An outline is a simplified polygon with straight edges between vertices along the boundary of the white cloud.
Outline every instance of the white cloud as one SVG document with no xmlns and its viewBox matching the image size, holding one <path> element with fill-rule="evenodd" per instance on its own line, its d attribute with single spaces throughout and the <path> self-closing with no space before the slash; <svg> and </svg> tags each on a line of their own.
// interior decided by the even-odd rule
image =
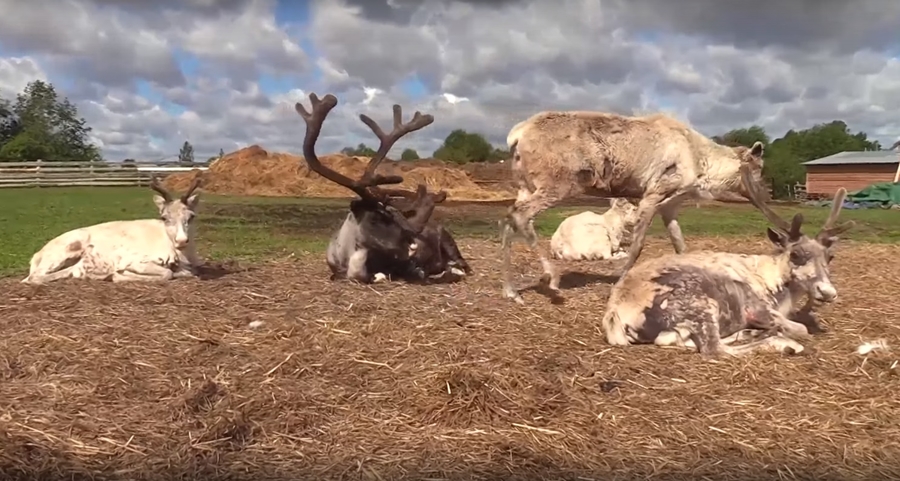
<svg viewBox="0 0 900 481">
<path fill-rule="evenodd" d="M 47 75 L 39 65 L 32 58 L 26 57 L 9 57 L 7 58 L 0 58 L 0 98 L 14 99 L 16 95 L 24 90 L 28 83 L 34 80 L 47 80 Z"/>
<path fill-rule="evenodd" d="M 542 109 L 596 109 L 625 113 L 670 112 L 711 135 L 754 123 L 762 123 L 773 136 L 838 118 L 890 146 L 900 131 L 900 63 L 897 59 L 900 4 L 883 0 L 864 0 L 823 9 L 804 0 L 786 3 L 766 0 L 751 7 L 706 0 L 562 0 L 553 3 L 534 0 L 456 1 L 375 0 L 313 1 L 309 25 L 300 27 L 275 21 L 275 0 L 125 2 L 121 0 L 72 0 L 19 2 L 0 0 L 0 45 L 9 56 L 0 59 L 0 96 L 11 98 L 31 79 L 48 79 L 80 106 L 107 158 L 157 158 L 175 154 L 185 138 L 192 142 L 199 157 L 258 142 L 270 149 L 299 152 L 304 128 L 293 103 L 308 103 L 308 92 L 333 93 L 340 99 L 323 130 L 319 151 L 335 151 L 344 146 L 376 142 L 357 116 L 363 112 L 386 124 L 391 118 L 391 104 L 402 104 L 406 120 L 417 110 L 435 115 L 435 123 L 398 143 L 396 152 L 409 146 L 429 155 L 450 131 L 457 128 L 481 132 L 500 145 L 512 124 Z M 430 92 L 410 99 L 399 85 L 414 77 Z M 263 74 L 279 79 L 284 92 L 264 91 Z M 198 57 L 198 66 L 182 69 L 177 51 Z M 144 80 L 156 92 L 144 98 L 134 81 Z"/>
</svg>

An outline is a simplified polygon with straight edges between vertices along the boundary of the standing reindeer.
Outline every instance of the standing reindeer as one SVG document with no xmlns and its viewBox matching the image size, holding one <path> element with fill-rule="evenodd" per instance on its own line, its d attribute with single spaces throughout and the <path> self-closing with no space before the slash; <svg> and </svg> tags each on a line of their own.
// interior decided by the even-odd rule
<svg viewBox="0 0 900 481">
<path fill-rule="evenodd" d="M 66 278 L 84 278 L 117 282 L 134 281 L 166 281 L 178 278 L 194 277 L 200 262 L 195 250 L 194 237 L 194 222 L 200 194 L 193 192 L 200 186 L 201 178 L 197 175 L 187 191 L 179 198 L 175 198 L 161 186 L 155 177 L 151 180 L 150 188 L 158 193 L 153 199 L 159 211 L 159 219 L 148 219 L 113 221 L 80 228 L 62 234 L 51 240 L 31 258 L 30 272 L 22 283 L 40 284 Z"/>
<path fill-rule="evenodd" d="M 457 276 L 470 273 L 471 269 L 463 257 L 450 233 L 438 224 L 429 222 L 436 205 L 447 199 L 444 190 L 436 194 L 428 193 L 425 185 L 419 185 L 415 193 L 397 189 L 381 189 L 380 185 L 399 184 L 404 180 L 399 176 L 385 176 L 374 174 L 377 168 L 397 141 L 406 134 L 422 129 L 433 122 L 434 117 L 416 112 L 409 123 L 402 123 L 402 108 L 398 105 L 393 105 L 394 127 L 390 133 L 385 133 L 378 124 L 366 115 L 360 115 L 361 121 L 368 126 L 380 141 L 379 148 L 358 180 L 353 180 L 323 165 L 316 155 L 315 145 L 327 115 L 337 104 L 337 98 L 330 94 L 321 99 L 311 92 L 311 113 L 299 102 L 294 106 L 307 125 L 303 146 L 304 158 L 310 170 L 330 181 L 347 188 L 360 196 L 350 202 L 350 210 L 339 229 L 331 238 L 326 254 L 327 263 L 332 272 L 331 279 L 348 278 L 365 283 L 381 282 L 392 276 L 411 281 L 424 280 L 428 276 L 449 274 Z"/>
<path fill-rule="evenodd" d="M 507 142 L 510 150 L 513 176 L 519 187 L 517 199 L 502 222 L 503 289 L 505 297 L 524 303 L 517 290 L 513 288 L 510 269 L 511 242 L 522 235 L 533 251 L 538 249 L 538 238 L 533 226 L 533 218 L 566 198 L 584 194 L 600 197 L 622 197 L 640 199 L 629 254 L 622 271 L 627 272 L 637 260 L 642 250 L 646 233 L 654 215 L 660 212 L 676 253 L 682 253 L 686 247 L 677 219 L 678 208 L 685 199 L 712 196 L 724 191 L 742 191 L 739 170 L 742 165 L 751 166 L 755 180 L 761 177 L 764 147 L 759 141 L 749 148 L 719 145 L 683 123 L 662 114 L 639 117 L 589 111 L 539 112 L 514 126 L 508 134 Z M 548 252 L 541 248 L 539 254 L 544 272 L 541 280 L 547 280 L 554 295 L 559 296 L 560 276 Z"/>
<path fill-rule="evenodd" d="M 788 319 L 798 298 L 795 293 L 808 293 L 819 302 L 832 302 L 838 295 L 830 277 L 829 262 L 838 234 L 853 227 L 852 221 L 835 226 L 846 190 L 841 187 L 836 194 L 834 207 L 820 232 L 813 239 L 801 233 L 802 215 L 797 213 L 789 224 L 766 206 L 759 189 L 750 178 L 749 168 L 742 169 L 750 201 L 760 209 L 775 227 L 767 229 L 768 238 L 776 247 L 776 253 L 765 255 L 748 255 L 720 252 L 697 252 L 665 255 L 639 264 L 627 272 L 613 288 L 602 324 L 608 342 L 613 345 L 651 343 L 664 346 L 680 346 L 694 348 L 704 355 L 741 355 L 762 349 L 801 352 L 804 347 L 795 341 L 805 339 L 809 333 L 804 325 Z M 752 342 L 738 346 L 732 345 L 746 336 L 749 330 L 762 330 Z"/>
</svg>

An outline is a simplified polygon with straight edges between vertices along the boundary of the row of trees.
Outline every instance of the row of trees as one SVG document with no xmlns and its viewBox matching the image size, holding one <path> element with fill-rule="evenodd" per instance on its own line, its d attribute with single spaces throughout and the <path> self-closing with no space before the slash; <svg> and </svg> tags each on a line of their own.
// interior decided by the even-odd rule
<svg viewBox="0 0 900 481">
<path fill-rule="evenodd" d="M 60 98 L 52 84 L 40 80 L 36 80 L 29 83 L 22 93 L 18 94 L 15 101 L 0 98 L 0 161 L 21 161 L 41 159 L 65 161 L 102 161 L 100 150 L 90 142 L 89 136 L 92 129 L 78 114 L 77 109 L 67 98 Z"/>
<path fill-rule="evenodd" d="M 462 129 L 458 129 L 451 132 L 440 147 L 432 153 L 433 158 L 452 163 L 461 164 L 473 162 L 497 162 L 508 158 L 509 151 L 493 147 L 482 134 L 468 132 Z M 346 147 L 340 151 L 346 155 L 372 157 L 377 151 L 361 142 L 357 147 Z M 409 161 L 421 158 L 416 150 L 408 148 L 401 153 L 400 160 Z"/>
<path fill-rule="evenodd" d="M 817 124 L 808 129 L 796 131 L 791 129 L 781 138 L 771 140 L 763 127 L 756 125 L 746 128 L 732 130 L 722 135 L 712 137 L 719 144 L 734 146 L 752 146 L 757 140 L 765 144 L 764 165 L 764 177 L 773 185 L 773 195 L 777 198 L 788 197 L 790 187 L 805 180 L 805 170 L 802 163 L 846 151 L 882 150 L 880 143 L 868 139 L 865 132 L 852 132 L 844 121 L 836 120 L 829 123 Z"/>
</svg>

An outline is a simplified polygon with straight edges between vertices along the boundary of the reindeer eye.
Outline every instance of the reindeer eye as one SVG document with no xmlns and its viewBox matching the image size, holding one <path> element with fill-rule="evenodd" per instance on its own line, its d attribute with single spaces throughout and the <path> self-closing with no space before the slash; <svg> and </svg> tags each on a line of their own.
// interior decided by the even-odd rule
<svg viewBox="0 0 900 481">
<path fill-rule="evenodd" d="M 805 256 L 802 256 L 801 253 L 797 252 L 792 252 L 790 255 L 790 262 L 795 265 L 800 266 L 805 264 L 806 262 Z"/>
</svg>

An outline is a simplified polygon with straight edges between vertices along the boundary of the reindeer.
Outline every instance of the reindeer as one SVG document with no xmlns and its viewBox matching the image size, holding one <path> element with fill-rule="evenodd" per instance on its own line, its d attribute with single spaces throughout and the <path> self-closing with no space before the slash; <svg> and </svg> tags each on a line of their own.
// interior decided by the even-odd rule
<svg viewBox="0 0 900 481">
<path fill-rule="evenodd" d="M 552 236 L 550 247 L 553 259 L 572 260 L 599 260 L 616 259 L 626 254 L 620 247 L 624 236 L 635 220 L 636 210 L 636 204 L 626 199 L 613 199 L 610 208 L 602 214 L 586 211 L 566 218 L 558 227 Z"/>
<path fill-rule="evenodd" d="M 337 104 L 337 98 L 330 94 L 321 99 L 311 92 L 311 113 L 299 101 L 294 108 L 307 124 L 303 147 L 304 158 L 310 170 L 330 181 L 347 188 L 360 197 L 350 202 L 350 210 L 339 229 L 331 238 L 326 254 L 326 261 L 332 272 L 331 279 L 348 278 L 364 283 L 377 283 L 395 277 L 414 282 L 438 275 L 462 276 L 471 273 L 470 267 L 461 254 L 451 234 L 440 225 L 429 221 L 436 205 L 446 200 L 446 192 L 428 193 L 425 185 L 419 185 L 415 193 L 397 189 L 384 189 L 378 186 L 402 183 L 403 177 L 378 175 L 374 172 L 393 146 L 401 137 L 430 125 L 434 119 L 432 115 L 423 115 L 417 111 L 409 123 L 402 123 L 402 108 L 398 105 L 393 105 L 394 127 L 390 133 L 385 133 L 378 124 L 366 115 L 360 115 L 361 121 L 368 126 L 380 141 L 379 148 L 358 180 L 351 179 L 323 165 L 316 155 L 315 145 L 327 115 Z"/>
<path fill-rule="evenodd" d="M 805 325 L 788 319 L 787 315 L 794 309 L 795 294 L 809 292 L 818 302 L 833 302 L 838 294 L 830 278 L 829 261 L 838 234 L 853 227 L 852 221 L 835 226 L 846 190 L 842 188 L 836 193 L 834 206 L 824 226 L 814 238 L 808 237 L 801 232 L 802 215 L 797 213 L 789 224 L 765 205 L 759 189 L 750 178 L 749 167 L 745 166 L 742 172 L 750 200 L 776 228 L 767 228 L 768 239 L 777 247 L 775 253 L 764 255 L 748 255 L 720 252 L 697 252 L 665 255 L 637 265 L 626 273 L 612 289 L 606 312 L 601 322 L 608 342 L 613 345 L 623 345 L 651 343 L 662 346 L 679 346 L 697 349 L 704 357 L 725 354 L 738 356 L 761 350 L 801 353 L 804 347 L 796 341 L 806 339 L 809 333 Z M 757 330 L 755 339 L 743 345 L 735 346 L 751 330 Z"/>
<path fill-rule="evenodd" d="M 200 186 L 201 178 L 197 175 L 187 191 L 179 198 L 175 198 L 160 185 L 156 176 L 151 179 L 150 188 L 158 193 L 153 198 L 159 212 L 159 219 L 147 219 L 112 221 L 75 229 L 62 234 L 51 240 L 33 256 L 30 262 L 30 272 L 22 283 L 41 284 L 65 278 L 83 278 L 116 282 L 137 281 L 166 281 L 174 279 L 195 277 L 200 261 L 193 241 L 195 216 L 199 202 L 199 193 L 193 193 Z"/>
<path fill-rule="evenodd" d="M 661 215 L 676 253 L 684 253 L 685 243 L 677 220 L 678 208 L 688 198 L 710 198 L 722 192 L 741 189 L 739 169 L 742 165 L 751 165 L 755 178 L 760 179 L 763 163 L 764 145 L 758 141 L 750 148 L 719 145 L 685 124 L 662 114 L 638 117 L 587 111 L 548 111 L 538 113 L 514 126 L 508 134 L 507 143 L 510 150 L 513 177 L 519 187 L 517 199 L 502 221 L 503 294 L 521 304 L 525 302 L 513 287 L 510 269 L 511 245 L 515 238 L 523 237 L 533 251 L 538 250 L 544 273 L 540 281 L 547 281 L 554 297 L 559 297 L 560 275 L 545 248 L 538 249 L 538 240 L 532 221 L 538 214 L 568 198 L 583 194 L 599 197 L 622 197 L 640 199 L 628 257 L 621 271 L 626 273 L 640 256 L 648 227 L 657 212 Z"/>
</svg>

